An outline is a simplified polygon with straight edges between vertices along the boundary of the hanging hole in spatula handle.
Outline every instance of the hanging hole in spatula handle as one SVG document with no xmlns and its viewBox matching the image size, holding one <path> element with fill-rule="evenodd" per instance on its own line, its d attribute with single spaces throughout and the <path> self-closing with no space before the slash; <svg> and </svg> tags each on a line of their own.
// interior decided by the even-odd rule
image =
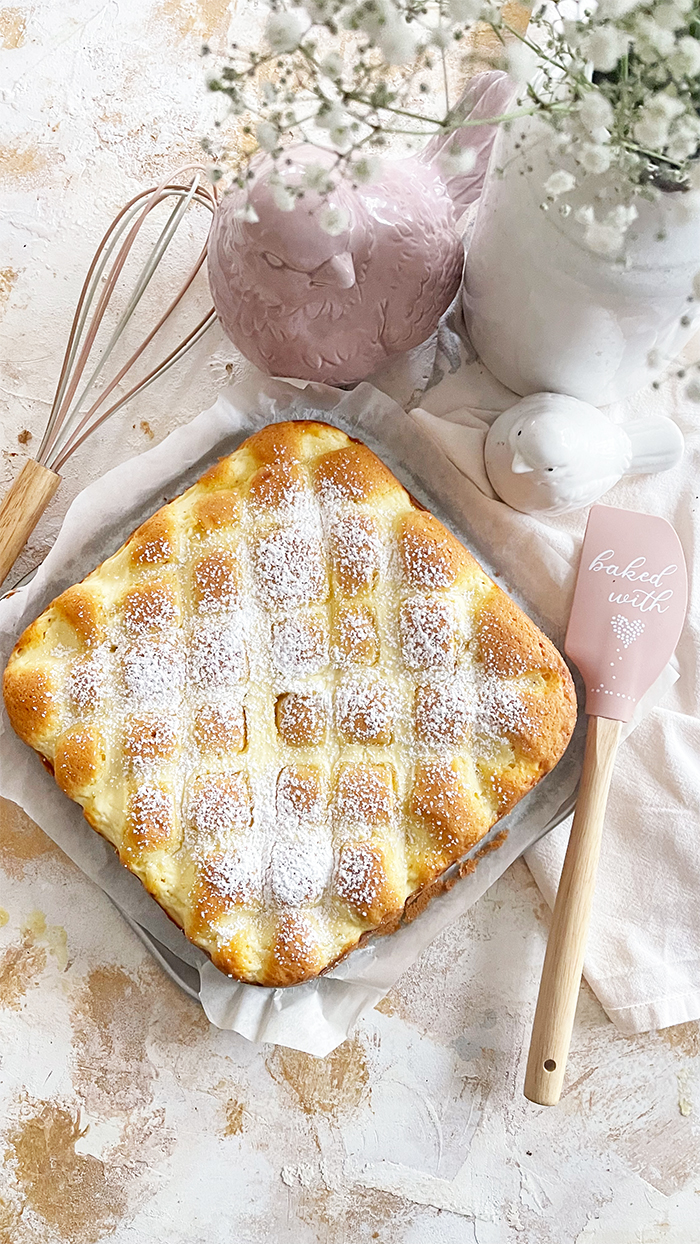
<svg viewBox="0 0 700 1244">
<path fill-rule="evenodd" d="M 590 717 L 579 795 L 555 903 L 533 1026 L 524 1090 L 525 1096 L 536 1104 L 555 1105 L 560 1099 L 579 992 L 607 800 L 622 723 L 602 717 Z"/>
<path fill-rule="evenodd" d="M 28 459 L 0 504 L 0 585 L 4 581 L 58 487 L 61 477 L 34 460 Z"/>
</svg>

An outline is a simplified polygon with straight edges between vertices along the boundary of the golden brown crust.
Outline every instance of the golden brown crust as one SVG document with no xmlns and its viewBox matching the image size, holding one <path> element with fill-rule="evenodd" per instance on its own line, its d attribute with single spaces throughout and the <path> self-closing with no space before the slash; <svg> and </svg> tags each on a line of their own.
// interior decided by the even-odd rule
<svg viewBox="0 0 700 1244">
<path fill-rule="evenodd" d="M 555 648 L 485 574 L 460 542 L 411 498 L 367 447 L 326 424 L 301 421 L 267 426 L 207 471 L 197 484 L 145 521 L 113 557 L 51 604 L 20 638 L 4 673 L 4 698 L 12 724 L 166 912 L 221 970 L 243 980 L 281 987 L 307 980 L 330 967 L 373 933 L 389 933 L 451 883 L 443 875 L 557 762 L 568 741 L 577 712 L 570 675 Z"/>
</svg>

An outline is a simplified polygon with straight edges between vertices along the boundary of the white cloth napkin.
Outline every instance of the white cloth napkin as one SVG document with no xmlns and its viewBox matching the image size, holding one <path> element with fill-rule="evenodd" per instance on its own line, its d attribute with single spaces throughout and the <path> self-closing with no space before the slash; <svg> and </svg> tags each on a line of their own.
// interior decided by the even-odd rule
<svg viewBox="0 0 700 1244">
<path fill-rule="evenodd" d="M 681 677 L 620 748 L 611 788 L 584 974 L 612 1021 L 625 1035 L 700 1018 L 700 598 L 694 568 L 700 537 L 700 409 L 683 396 L 683 384 L 674 376 L 607 411 L 620 423 L 649 411 L 672 416 L 684 432 L 687 447 L 682 463 L 667 474 L 622 479 L 604 498 L 606 504 L 662 515 L 672 523 L 682 541 L 690 573 L 690 612 L 676 654 Z M 496 498 L 483 468 L 483 446 L 489 424 L 518 398 L 492 378 L 463 343 L 457 368 L 453 338 L 449 374 L 423 396 L 421 407 L 410 412 L 462 472 L 470 497 L 470 514 L 478 539 L 491 547 L 494 562 L 502 567 L 505 583 L 517 584 L 562 636 L 568 619 L 587 510 L 540 519 L 513 511 Z M 527 852 L 526 861 L 547 903 L 553 904 L 570 828 L 568 821 Z"/>
</svg>

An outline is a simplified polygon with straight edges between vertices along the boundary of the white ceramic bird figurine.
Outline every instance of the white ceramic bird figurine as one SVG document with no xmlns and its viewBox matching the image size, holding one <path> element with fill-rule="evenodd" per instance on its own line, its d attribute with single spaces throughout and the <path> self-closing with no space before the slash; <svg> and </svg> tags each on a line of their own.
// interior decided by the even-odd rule
<svg viewBox="0 0 700 1244">
<path fill-rule="evenodd" d="M 524 398 L 496 419 L 488 432 L 485 445 L 485 465 L 490 482 L 500 498 L 513 508 L 523 512 L 557 514 L 589 505 L 605 493 L 623 476 L 658 472 L 670 469 L 680 461 L 684 446 L 682 433 L 674 421 L 660 416 L 641 417 L 624 425 L 615 424 L 600 410 L 575 398 L 554 393 L 539 393 Z"/>
<path fill-rule="evenodd" d="M 428 339 L 458 290 L 463 266 L 463 246 L 457 224 L 462 210 L 479 195 L 495 131 L 492 125 L 466 127 L 434 138 L 420 155 L 384 163 L 378 180 L 362 186 L 341 178 L 327 201 L 309 185 L 309 165 L 332 169 L 337 157 L 312 146 L 296 146 L 285 153 L 285 179 L 306 188 L 292 211 L 280 210 L 278 189 L 268 183 L 275 166 L 269 156 L 254 162 L 254 177 L 247 191 L 235 189 L 226 195 L 212 225 L 208 248 L 209 281 L 216 310 L 228 336 L 247 358 L 267 373 L 338 384 L 355 382 L 372 373 L 390 355 L 403 352 Z M 454 113 L 461 119 L 493 118 L 503 112 L 514 89 L 506 74 L 494 72 L 475 77 Z M 465 149 L 474 155 L 461 163 L 472 166 L 460 174 L 450 171 Z M 335 212 L 334 233 L 323 229 L 330 208 Z M 246 200 L 254 212 L 248 220 L 242 210 Z"/>
</svg>

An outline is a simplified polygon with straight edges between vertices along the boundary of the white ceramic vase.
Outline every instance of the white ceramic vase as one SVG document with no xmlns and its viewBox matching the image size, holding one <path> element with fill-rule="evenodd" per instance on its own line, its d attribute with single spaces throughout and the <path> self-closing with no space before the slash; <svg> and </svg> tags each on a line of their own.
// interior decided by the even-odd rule
<svg viewBox="0 0 700 1244">
<path fill-rule="evenodd" d="M 656 377 L 678 353 L 698 325 L 699 303 L 689 302 L 694 274 L 700 270 L 700 214 L 691 207 L 697 197 L 681 192 L 661 193 L 655 201 L 635 198 L 639 214 L 627 233 L 622 257 L 611 258 L 594 252 L 584 242 L 584 228 L 575 218 L 576 207 L 594 201 L 599 216 L 627 199 L 613 169 L 601 176 L 587 176 L 584 183 L 543 211 L 544 184 L 561 160 L 552 156 L 552 131 L 540 121 L 530 119 L 497 137 L 467 256 L 463 301 L 466 322 L 474 345 L 485 365 L 503 383 L 521 396 L 544 391 L 564 393 L 598 406 L 627 397 Z M 565 201 L 571 208 L 565 217 L 560 210 Z M 658 361 L 649 366 L 650 353 L 655 351 Z"/>
</svg>

